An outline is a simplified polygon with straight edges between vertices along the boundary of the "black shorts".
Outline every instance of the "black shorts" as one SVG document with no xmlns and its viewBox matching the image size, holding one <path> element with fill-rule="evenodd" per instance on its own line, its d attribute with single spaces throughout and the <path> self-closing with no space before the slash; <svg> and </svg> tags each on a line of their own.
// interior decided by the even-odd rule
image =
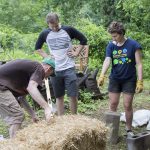
<svg viewBox="0 0 150 150">
<path fill-rule="evenodd" d="M 66 91 L 68 96 L 71 97 L 77 97 L 78 95 L 78 91 L 77 82 L 76 84 L 77 77 L 75 72 L 75 68 L 71 68 L 61 71 L 56 72 L 56 76 L 55 77 L 51 77 L 51 81 L 53 88 L 55 97 L 57 98 L 61 97 L 65 95 L 65 89 Z"/>
<path fill-rule="evenodd" d="M 136 85 L 136 81 L 120 81 L 112 79 L 110 79 L 109 82 L 108 91 L 114 93 L 121 93 L 121 92 L 125 93 L 134 94 L 135 93 Z"/>
</svg>

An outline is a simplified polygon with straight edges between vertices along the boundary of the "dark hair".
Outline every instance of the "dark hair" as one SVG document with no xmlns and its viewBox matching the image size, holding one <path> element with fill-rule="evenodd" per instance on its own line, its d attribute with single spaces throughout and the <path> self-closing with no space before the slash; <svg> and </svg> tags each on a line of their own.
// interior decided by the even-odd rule
<svg viewBox="0 0 150 150">
<path fill-rule="evenodd" d="M 122 23 L 120 22 L 113 21 L 109 26 L 108 29 L 108 31 L 110 34 L 115 33 L 121 34 L 125 35 L 125 29 Z"/>
<path fill-rule="evenodd" d="M 57 14 L 55 13 L 48 13 L 46 17 L 46 20 L 47 24 L 52 23 L 59 22 L 59 18 Z"/>
</svg>

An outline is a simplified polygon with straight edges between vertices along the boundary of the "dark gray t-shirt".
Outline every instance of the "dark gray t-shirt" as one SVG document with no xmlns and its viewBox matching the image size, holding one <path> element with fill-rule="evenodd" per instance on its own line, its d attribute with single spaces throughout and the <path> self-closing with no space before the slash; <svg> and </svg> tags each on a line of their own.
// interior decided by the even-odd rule
<svg viewBox="0 0 150 150">
<path fill-rule="evenodd" d="M 44 70 L 42 66 L 39 62 L 28 60 L 22 60 L 18 59 L 18 60 L 11 61 L 5 64 L 0 66 L 0 90 L 4 90 L 9 89 L 14 95 L 15 97 L 20 96 L 28 94 L 27 90 L 26 89 L 30 80 L 33 80 L 38 83 L 39 86 L 42 86 L 42 81 L 44 78 L 45 74 Z"/>
</svg>

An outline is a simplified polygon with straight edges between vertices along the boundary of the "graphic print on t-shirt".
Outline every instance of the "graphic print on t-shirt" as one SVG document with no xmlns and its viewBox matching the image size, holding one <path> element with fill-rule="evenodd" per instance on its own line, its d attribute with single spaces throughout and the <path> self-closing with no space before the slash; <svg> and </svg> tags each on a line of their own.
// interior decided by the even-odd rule
<svg viewBox="0 0 150 150">
<path fill-rule="evenodd" d="M 48 34 L 47 39 L 47 43 L 49 47 L 50 51 L 51 49 L 51 54 L 54 56 L 56 61 L 62 61 L 59 63 L 64 63 L 62 62 L 66 61 L 67 57 L 67 52 L 71 45 L 71 40 L 69 36 L 66 31 L 62 30 L 58 31 L 60 32 L 52 32 L 52 31 Z"/>
<path fill-rule="evenodd" d="M 73 48 L 72 47 L 71 39 L 69 35 L 65 30 L 62 29 L 57 32 L 55 32 L 51 31 L 48 35 L 46 41 L 50 50 L 51 56 L 52 54 L 55 60 L 55 71 L 65 70 L 65 69 L 74 67 L 74 62 L 73 58 L 70 58 L 67 54 L 69 49 Z"/>
<path fill-rule="evenodd" d="M 65 37 L 52 38 L 54 39 L 50 38 L 52 39 L 48 39 L 48 43 L 51 49 L 52 50 L 56 50 L 65 49 L 69 48 L 70 40 L 68 36 L 63 36 Z"/>
<path fill-rule="evenodd" d="M 131 62 L 131 58 L 130 60 L 127 56 L 127 50 L 125 47 L 123 50 L 119 49 L 120 50 L 113 50 L 113 64 L 115 65 L 129 63 Z"/>
</svg>

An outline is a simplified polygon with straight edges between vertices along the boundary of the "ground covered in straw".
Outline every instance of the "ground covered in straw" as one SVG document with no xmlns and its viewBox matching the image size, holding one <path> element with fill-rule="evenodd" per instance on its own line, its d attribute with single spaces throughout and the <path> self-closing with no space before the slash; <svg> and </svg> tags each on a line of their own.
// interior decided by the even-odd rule
<svg viewBox="0 0 150 150">
<path fill-rule="evenodd" d="M 39 122 L 38 124 L 34 124 L 30 125 L 19 132 L 18 131 L 17 137 L 13 140 L 8 140 L 0 143 L 0 149 L 3 150 L 104 150 L 106 146 L 106 138 L 107 130 L 108 130 L 105 126 L 105 124 L 100 121 L 96 119 L 91 119 L 91 118 L 79 115 L 65 115 L 67 116 L 59 117 L 55 117 L 52 122 L 51 124 L 48 124 L 44 121 Z"/>
</svg>

